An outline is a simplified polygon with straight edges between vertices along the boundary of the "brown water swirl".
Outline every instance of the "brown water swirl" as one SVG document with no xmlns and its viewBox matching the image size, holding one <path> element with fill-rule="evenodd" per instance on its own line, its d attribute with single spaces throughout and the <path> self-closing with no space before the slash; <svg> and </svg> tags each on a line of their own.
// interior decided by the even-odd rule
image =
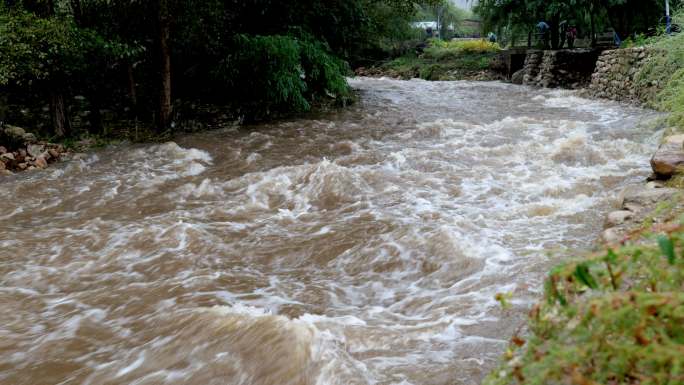
<svg viewBox="0 0 684 385">
<path fill-rule="evenodd" d="M 652 112 L 580 98 L 569 92 L 538 90 L 497 83 L 399 81 L 383 79 L 351 79 L 362 96 L 358 106 L 326 116 L 201 133 L 160 145 L 113 147 L 49 170 L 13 176 L 0 180 L 0 384 L 74 384 L 255 384 L 476 384 L 494 367 L 510 336 L 523 324 L 526 311 L 539 296 L 544 273 L 558 258 L 546 256 L 550 249 L 562 254 L 591 247 L 617 189 L 648 174 L 647 157 L 658 141 Z M 500 292 L 513 292 L 512 309 L 503 311 L 493 297 Z"/>
</svg>

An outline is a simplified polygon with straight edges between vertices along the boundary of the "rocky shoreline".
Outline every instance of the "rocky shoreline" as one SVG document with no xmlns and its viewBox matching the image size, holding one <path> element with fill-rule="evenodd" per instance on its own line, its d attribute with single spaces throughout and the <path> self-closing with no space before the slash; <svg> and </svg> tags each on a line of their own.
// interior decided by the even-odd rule
<svg viewBox="0 0 684 385">
<path fill-rule="evenodd" d="M 609 213 L 606 218 L 605 229 L 601 235 L 601 240 L 608 245 L 619 245 L 639 238 L 643 230 L 655 230 L 673 220 L 675 214 L 684 211 L 684 203 L 682 199 L 684 191 L 678 187 L 673 187 L 671 182 L 679 173 L 684 165 L 684 135 L 673 135 L 665 138 L 659 148 L 653 156 L 650 163 L 653 173 L 644 184 L 627 186 L 618 197 L 619 210 Z"/>
<path fill-rule="evenodd" d="M 0 130 L 0 167 L 0 175 L 12 175 L 17 172 L 36 170 L 47 168 L 50 164 L 55 163 L 69 156 L 68 152 L 63 145 L 38 140 L 34 134 L 30 133 L 19 127 L 9 125 L 5 125 Z"/>
<path fill-rule="evenodd" d="M 491 81 L 502 80 L 502 75 L 492 70 L 452 70 L 443 75 L 439 80 L 446 81 Z M 420 79 L 421 75 L 419 70 L 414 71 L 408 75 L 392 68 L 372 67 L 360 67 L 354 70 L 354 75 L 361 77 L 381 78 L 383 77 L 400 80 Z M 435 80 L 433 79 L 423 79 L 426 80 Z"/>
</svg>

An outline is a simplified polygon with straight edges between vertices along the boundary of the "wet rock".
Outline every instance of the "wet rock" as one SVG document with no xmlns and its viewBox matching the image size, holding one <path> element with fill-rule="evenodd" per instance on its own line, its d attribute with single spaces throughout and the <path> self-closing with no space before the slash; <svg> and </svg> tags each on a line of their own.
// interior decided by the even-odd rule
<svg viewBox="0 0 684 385">
<path fill-rule="evenodd" d="M 22 136 L 22 140 L 26 143 L 33 143 L 37 141 L 37 137 L 33 134 L 31 133 L 27 133 Z"/>
<path fill-rule="evenodd" d="M 656 180 L 652 180 L 647 183 L 646 186 L 648 188 L 654 189 L 655 188 L 664 188 L 665 186 L 665 184 L 661 181 Z"/>
<path fill-rule="evenodd" d="M 59 151 L 53 148 L 52 148 L 48 150 L 48 154 L 53 158 L 55 159 L 59 159 L 60 155 Z"/>
<path fill-rule="evenodd" d="M 628 209 L 631 211 L 639 211 L 641 207 L 647 207 L 659 203 L 659 202 L 669 200 L 677 196 L 683 192 L 681 190 L 674 188 L 650 188 L 640 185 L 634 185 L 626 187 L 620 194 L 621 207 Z"/>
<path fill-rule="evenodd" d="M 678 172 L 684 170 L 684 135 L 677 135 L 666 139 L 665 143 L 661 145 L 654 155 L 651 160 L 651 165 L 654 172 L 660 179 L 666 179 L 671 177 Z"/>
<path fill-rule="evenodd" d="M 34 162 L 35 166 L 42 169 L 47 167 L 48 165 L 47 160 L 42 156 L 38 156 Z"/>
<path fill-rule="evenodd" d="M 9 160 L 14 161 L 15 159 L 15 157 L 13 153 L 9 152 L 5 153 L 0 155 L 0 160 Z"/>
<path fill-rule="evenodd" d="M 514 73 L 511 78 L 511 82 L 514 84 L 522 85 L 524 81 L 525 72 L 525 68 Z"/>
<path fill-rule="evenodd" d="M 6 168 L 5 163 L 0 161 L 0 171 L 5 170 L 6 170 Z"/>
<path fill-rule="evenodd" d="M 75 153 L 70 157 L 74 160 L 80 160 L 85 159 L 87 158 L 87 154 L 83 153 Z"/>
<path fill-rule="evenodd" d="M 27 154 L 27 151 L 24 149 L 20 149 L 17 151 L 18 157 L 22 158 L 26 158 Z"/>
<path fill-rule="evenodd" d="M 634 212 L 626 210 L 621 210 L 619 211 L 615 211 L 610 213 L 607 218 L 607 225 L 612 227 L 620 225 L 633 218 L 634 216 Z"/>
<path fill-rule="evenodd" d="M 684 149 L 684 134 L 680 134 L 676 135 L 672 135 L 665 138 L 665 143 L 673 144 L 676 145 L 680 146 L 680 148 Z"/>
<path fill-rule="evenodd" d="M 45 146 L 36 144 L 29 144 L 27 147 L 27 152 L 33 157 L 37 157 L 41 155 L 44 151 L 45 150 Z"/>
<path fill-rule="evenodd" d="M 17 139 L 22 138 L 26 134 L 25 130 L 19 127 L 10 125 L 6 125 L 4 131 L 6 135 Z"/>
<path fill-rule="evenodd" d="M 14 173 L 9 170 L 5 170 L 7 169 L 4 170 L 0 170 L 0 175 L 9 176 L 13 175 Z"/>
<path fill-rule="evenodd" d="M 615 228 L 607 228 L 601 235 L 601 237 L 602 241 L 608 244 L 620 244 L 623 239 L 623 237 L 619 230 Z"/>
<path fill-rule="evenodd" d="M 27 169 L 28 165 L 28 163 L 24 162 L 20 163 L 19 164 L 18 162 L 17 167 L 19 170 L 23 170 Z"/>
</svg>

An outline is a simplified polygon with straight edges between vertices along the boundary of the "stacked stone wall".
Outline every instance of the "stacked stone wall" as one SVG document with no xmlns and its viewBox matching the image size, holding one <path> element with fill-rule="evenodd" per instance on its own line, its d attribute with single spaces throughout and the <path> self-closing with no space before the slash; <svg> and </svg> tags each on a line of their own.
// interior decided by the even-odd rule
<svg viewBox="0 0 684 385">
<path fill-rule="evenodd" d="M 587 49 L 576 49 L 572 50 L 546 51 L 537 50 L 528 52 L 523 70 L 522 75 L 518 74 L 515 79 L 522 79 L 522 84 L 548 88 L 569 88 L 573 89 L 580 88 L 587 86 L 591 81 L 597 59 L 600 53 L 599 51 Z"/>
<path fill-rule="evenodd" d="M 642 47 L 628 48 L 605 51 L 599 57 L 587 91 L 589 95 L 595 97 L 639 104 L 645 104 L 652 100 L 655 94 L 661 90 L 663 85 L 656 81 L 648 83 L 640 79 L 641 70 L 654 58 L 665 54 L 657 49 Z"/>
</svg>

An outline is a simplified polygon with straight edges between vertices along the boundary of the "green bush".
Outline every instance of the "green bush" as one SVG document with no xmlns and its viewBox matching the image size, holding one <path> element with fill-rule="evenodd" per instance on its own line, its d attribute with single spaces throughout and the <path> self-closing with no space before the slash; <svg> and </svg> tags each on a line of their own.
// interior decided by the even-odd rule
<svg viewBox="0 0 684 385">
<path fill-rule="evenodd" d="M 230 93 L 236 99 L 232 101 L 242 115 L 250 119 L 257 119 L 289 112 L 301 112 L 310 110 L 312 101 L 322 98 L 346 100 L 350 93 L 345 77 L 347 69 L 343 62 L 329 53 L 323 43 L 310 39 L 300 39 L 290 36 L 277 35 L 269 36 L 259 36 L 239 35 L 236 39 L 233 53 L 225 60 L 221 62 L 214 74 L 215 79 L 230 88 Z"/>
<path fill-rule="evenodd" d="M 483 40 L 475 40 L 453 41 L 447 42 L 434 39 L 430 41 L 429 47 L 425 49 L 423 56 L 426 58 L 440 61 L 457 59 L 463 56 L 474 55 L 482 55 L 493 54 L 501 50 L 498 44 Z"/>
</svg>

